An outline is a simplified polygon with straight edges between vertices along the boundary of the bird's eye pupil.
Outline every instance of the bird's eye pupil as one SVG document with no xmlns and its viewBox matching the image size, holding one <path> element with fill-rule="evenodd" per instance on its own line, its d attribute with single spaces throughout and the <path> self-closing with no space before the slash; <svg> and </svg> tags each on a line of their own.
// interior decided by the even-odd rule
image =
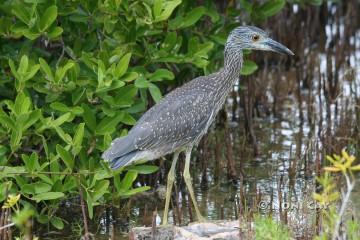
<svg viewBox="0 0 360 240">
<path fill-rule="evenodd" d="M 260 36 L 259 38 L 259 35 L 253 35 L 252 37 L 253 41 L 255 41 L 259 40 Z"/>
</svg>

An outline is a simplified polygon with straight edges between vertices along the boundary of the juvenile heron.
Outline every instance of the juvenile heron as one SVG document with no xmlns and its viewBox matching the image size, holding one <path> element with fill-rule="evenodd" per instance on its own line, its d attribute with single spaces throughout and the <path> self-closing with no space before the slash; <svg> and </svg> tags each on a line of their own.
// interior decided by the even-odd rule
<svg viewBox="0 0 360 240">
<path fill-rule="evenodd" d="M 167 224 L 167 218 L 171 192 L 175 177 L 175 167 L 180 152 L 185 151 L 186 158 L 183 176 L 187 187 L 199 221 L 204 219 L 201 215 L 196 203 L 189 170 L 191 153 L 193 147 L 197 145 L 202 137 L 206 132 L 225 102 L 227 96 L 232 89 L 234 84 L 238 80 L 243 61 L 243 50 L 247 49 L 271 51 L 293 55 L 292 51 L 281 44 L 269 38 L 267 33 L 257 27 L 249 26 L 242 26 L 234 29 L 230 34 L 225 45 L 224 62 L 224 67 L 219 71 L 208 76 L 202 76 L 198 77 L 169 93 L 158 103 L 150 109 L 139 119 L 137 123 L 129 132 L 127 136 L 115 139 L 111 144 L 110 148 L 104 152 L 102 156 L 105 160 L 109 161 L 112 168 L 115 169 L 131 164 L 140 160 L 153 160 L 165 155 L 174 153 L 172 163 L 167 181 L 167 186 L 163 224 Z"/>
</svg>

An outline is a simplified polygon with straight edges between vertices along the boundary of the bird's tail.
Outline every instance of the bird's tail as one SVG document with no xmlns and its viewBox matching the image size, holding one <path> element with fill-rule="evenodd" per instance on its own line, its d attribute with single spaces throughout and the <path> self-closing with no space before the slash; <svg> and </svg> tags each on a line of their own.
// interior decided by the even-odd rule
<svg viewBox="0 0 360 240">
<path fill-rule="evenodd" d="M 117 168 L 123 167 L 128 165 L 135 159 L 138 152 L 136 149 L 135 151 L 128 153 L 120 157 L 112 159 L 110 162 L 110 167 L 114 170 L 119 169 Z"/>
<path fill-rule="evenodd" d="M 102 154 L 102 158 L 109 163 L 112 169 L 117 169 L 123 166 L 129 165 L 138 152 L 133 143 L 133 141 L 132 137 L 128 135 L 128 136 L 115 139 L 112 143 L 110 147 Z"/>
</svg>

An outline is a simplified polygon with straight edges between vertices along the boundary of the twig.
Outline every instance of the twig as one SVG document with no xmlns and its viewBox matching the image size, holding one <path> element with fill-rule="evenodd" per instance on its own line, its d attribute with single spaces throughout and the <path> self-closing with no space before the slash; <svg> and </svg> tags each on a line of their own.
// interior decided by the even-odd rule
<svg viewBox="0 0 360 240">
<path fill-rule="evenodd" d="M 7 228 L 11 227 L 15 225 L 15 223 L 11 223 L 0 227 L 0 230 L 3 230 Z"/>
<path fill-rule="evenodd" d="M 80 200 L 82 213 L 83 217 L 84 225 L 84 240 L 89 240 L 89 235 L 87 219 L 86 211 L 84 202 L 83 193 L 82 187 L 81 184 L 79 184 L 79 188 Z M 80 180 L 78 181 L 80 182 Z"/>
<path fill-rule="evenodd" d="M 152 222 L 151 235 L 151 239 L 154 240 L 155 240 L 156 234 L 156 223 L 157 209 L 155 209 L 154 213 L 153 211 Z"/>
<path fill-rule="evenodd" d="M 350 200 L 350 196 L 353 189 L 354 189 L 355 183 L 354 181 L 351 181 L 347 173 L 344 174 L 346 180 L 347 190 L 345 194 L 344 196 L 343 194 L 343 199 L 340 210 L 338 214 L 338 217 L 335 224 L 334 229 L 334 233 L 332 237 L 332 240 L 335 240 L 339 238 L 339 230 L 342 220 L 342 218 L 345 212 L 346 208 L 347 205 Z"/>
</svg>

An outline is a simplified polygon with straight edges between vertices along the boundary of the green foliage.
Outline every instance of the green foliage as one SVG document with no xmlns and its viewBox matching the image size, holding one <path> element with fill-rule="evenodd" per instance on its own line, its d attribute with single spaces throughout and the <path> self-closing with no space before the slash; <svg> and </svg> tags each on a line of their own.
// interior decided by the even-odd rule
<svg viewBox="0 0 360 240">
<path fill-rule="evenodd" d="M 56 215 L 60 202 L 79 195 L 79 189 L 83 190 L 89 216 L 93 217 L 95 206 L 112 201 L 116 198 L 126 198 L 138 192 L 147 190 L 149 186 L 133 187 L 138 174 L 150 174 L 158 169 L 153 166 L 146 165 L 130 167 L 126 173 L 110 171 L 100 156 L 114 138 L 124 134 L 150 105 L 161 100 L 164 90 L 183 81 L 218 69 L 222 62 L 222 50 L 228 33 L 235 25 L 225 23 L 225 19 L 218 12 L 214 1 L 208 1 L 202 6 L 197 6 L 194 0 L 133 0 L 85 1 L 81 0 L 65 1 L 15 1 L 5 0 L 0 3 L 0 165 L 0 201 L 6 200 L 6 192 L 16 195 L 21 192 L 22 202 L 39 223 L 49 224 L 58 229 L 62 229 L 65 223 Z M 255 18 L 263 19 L 274 15 L 284 7 L 284 1 L 271 1 L 258 5 L 243 0 L 246 11 Z M 258 69 L 254 62 L 246 61 L 242 74 L 249 75 Z M 236 14 L 228 22 L 235 21 L 243 10 L 236 9 Z"/>
<path fill-rule="evenodd" d="M 330 166 L 324 167 L 325 173 L 316 179 L 322 188 L 321 192 L 313 194 L 313 198 L 318 202 L 321 207 L 322 224 L 321 233 L 314 239 L 337 239 L 344 235 L 346 235 L 348 239 L 357 239 L 359 235 L 360 229 L 356 216 L 348 217 L 344 215 L 348 204 L 350 203 L 351 194 L 355 187 L 356 179 L 354 175 L 356 172 L 360 170 L 360 164 L 354 165 L 356 159 L 354 155 L 350 155 L 344 148 L 339 155 L 335 154 L 326 156 L 326 159 L 330 162 Z M 335 179 L 330 173 L 336 173 L 341 174 L 340 176 L 345 183 L 345 186 L 339 185 L 339 178 Z M 345 227 L 340 227 L 343 223 Z"/>
<path fill-rule="evenodd" d="M 276 0 L 260 1 L 240 0 L 240 2 L 243 7 L 249 14 L 251 20 L 255 22 L 263 22 L 267 20 L 270 17 L 275 15 L 283 9 L 286 3 L 286 0 Z"/>
<path fill-rule="evenodd" d="M 270 240 L 286 240 L 291 239 L 290 234 L 287 228 L 270 217 L 265 217 L 257 215 L 255 219 L 254 226 L 255 224 L 255 239 Z"/>
</svg>

